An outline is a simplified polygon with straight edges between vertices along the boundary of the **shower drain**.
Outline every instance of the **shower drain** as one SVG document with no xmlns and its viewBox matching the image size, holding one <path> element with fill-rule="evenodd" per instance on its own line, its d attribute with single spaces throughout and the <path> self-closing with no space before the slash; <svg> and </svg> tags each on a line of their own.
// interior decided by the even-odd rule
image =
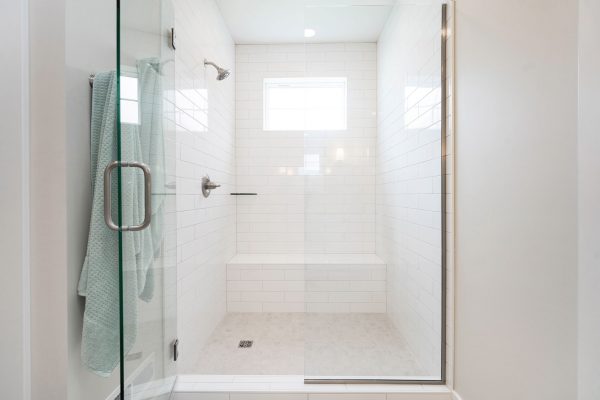
<svg viewBox="0 0 600 400">
<path fill-rule="evenodd" d="M 241 348 L 248 348 L 252 347 L 253 341 L 251 340 L 241 340 L 239 343 L 238 347 Z"/>
</svg>

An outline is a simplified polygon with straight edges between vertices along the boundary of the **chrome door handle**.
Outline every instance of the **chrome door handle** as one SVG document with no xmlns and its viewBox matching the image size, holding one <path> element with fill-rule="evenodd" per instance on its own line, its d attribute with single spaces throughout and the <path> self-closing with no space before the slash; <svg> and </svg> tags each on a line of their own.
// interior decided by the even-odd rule
<svg viewBox="0 0 600 400">
<path fill-rule="evenodd" d="M 104 218 L 107 225 L 110 229 L 117 231 L 140 231 L 148 227 L 151 223 L 152 209 L 152 185 L 150 168 L 145 163 L 137 162 L 113 161 L 106 166 L 104 173 Z M 118 226 L 113 221 L 111 212 L 112 208 L 111 199 L 112 195 L 111 185 L 112 171 L 117 167 L 128 167 L 139 168 L 143 171 L 144 177 L 144 219 L 140 225 L 128 226 Z"/>
</svg>

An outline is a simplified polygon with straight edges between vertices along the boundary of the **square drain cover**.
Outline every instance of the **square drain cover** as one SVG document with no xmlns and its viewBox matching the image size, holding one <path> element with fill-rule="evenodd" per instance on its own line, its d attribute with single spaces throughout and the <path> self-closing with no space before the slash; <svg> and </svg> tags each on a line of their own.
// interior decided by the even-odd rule
<svg viewBox="0 0 600 400">
<path fill-rule="evenodd" d="M 241 348 L 248 348 L 252 347 L 253 341 L 251 340 L 241 340 L 239 343 L 238 347 Z"/>
</svg>

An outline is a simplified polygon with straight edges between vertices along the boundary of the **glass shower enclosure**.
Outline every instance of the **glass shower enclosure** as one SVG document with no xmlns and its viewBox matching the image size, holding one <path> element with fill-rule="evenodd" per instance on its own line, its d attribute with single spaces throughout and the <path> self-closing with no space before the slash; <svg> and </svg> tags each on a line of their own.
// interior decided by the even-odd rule
<svg viewBox="0 0 600 400">
<path fill-rule="evenodd" d="M 105 217 L 107 224 L 118 236 L 120 359 L 120 399 L 168 399 L 174 386 L 177 351 L 176 330 L 176 230 L 175 205 L 175 132 L 172 112 L 174 101 L 174 55 L 173 6 L 168 0 L 130 0 L 121 2 L 117 0 L 117 43 L 116 66 L 117 84 L 116 159 L 105 168 Z"/>
<path fill-rule="evenodd" d="M 378 43 L 344 44 L 342 68 L 325 70 L 320 57 L 329 57 L 324 49 L 308 42 L 299 44 L 305 59 L 302 78 L 318 78 L 319 84 L 335 100 L 339 94 L 344 98 L 343 127 L 307 126 L 298 135 L 297 169 L 278 170 L 284 180 L 291 175 L 303 192 L 296 193 L 302 228 L 291 252 L 302 259 L 296 292 L 304 330 L 301 348 L 305 383 L 443 383 L 445 379 L 445 228 L 446 84 L 444 31 L 447 11 L 435 0 L 425 6 L 389 0 L 376 4 L 386 16 L 400 14 L 422 22 L 423 40 L 404 44 L 393 31 Z M 176 177 L 175 49 L 174 12 L 170 0 L 117 0 L 117 124 L 116 157 L 105 169 L 105 222 L 118 238 L 120 399 L 168 399 L 174 388 L 178 353 L 177 330 L 177 256 Z M 386 58 L 380 66 L 375 52 L 385 46 L 388 54 L 415 55 L 423 64 L 404 62 L 402 70 L 395 69 L 398 60 Z M 318 1 L 305 1 L 304 26 L 319 27 L 317 9 L 327 6 Z M 273 88 L 290 87 L 288 72 L 274 77 L 271 70 L 262 83 Z M 408 345 L 421 352 L 418 367 L 406 356 Z M 295 85 L 310 93 L 305 81 L 296 79 Z M 375 7 L 371 2 L 356 2 L 355 7 Z M 427 281 L 426 289 L 417 293 L 416 286 Z M 396 328 L 403 330 L 403 339 L 397 341 Z M 392 108 L 378 109 L 381 100 Z M 374 59 L 355 60 L 357 54 Z M 400 29 L 411 29 L 410 24 L 399 24 Z M 334 112 L 324 107 L 313 112 Z"/>
</svg>

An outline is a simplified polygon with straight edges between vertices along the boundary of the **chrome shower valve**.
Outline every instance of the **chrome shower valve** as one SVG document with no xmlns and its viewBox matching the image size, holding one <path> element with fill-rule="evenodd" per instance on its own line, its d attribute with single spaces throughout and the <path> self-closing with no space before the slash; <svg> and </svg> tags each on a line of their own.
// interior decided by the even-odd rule
<svg viewBox="0 0 600 400">
<path fill-rule="evenodd" d="M 213 190 L 221 186 L 221 185 L 211 181 L 209 176 L 207 175 L 202 178 L 202 193 L 205 198 L 209 197 L 212 190 Z"/>
</svg>

